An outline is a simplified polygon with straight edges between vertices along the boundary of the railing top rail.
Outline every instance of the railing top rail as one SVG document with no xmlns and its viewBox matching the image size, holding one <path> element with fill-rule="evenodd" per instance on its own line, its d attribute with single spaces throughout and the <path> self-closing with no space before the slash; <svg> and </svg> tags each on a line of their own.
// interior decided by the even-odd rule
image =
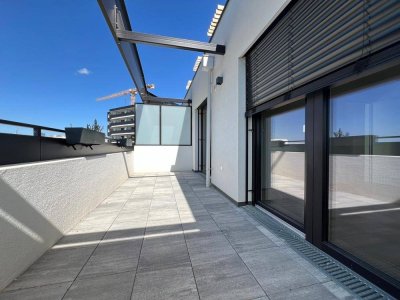
<svg viewBox="0 0 400 300">
<path fill-rule="evenodd" d="M 36 129 L 52 131 L 56 132 L 60 132 L 65 133 L 65 130 L 58 129 L 54 128 L 31 124 L 18 122 L 8 120 L 0 119 L 0 124 L 10 125 L 15 126 L 31 128 Z"/>
<path fill-rule="evenodd" d="M 400 138 L 400 136 L 377 136 L 378 139 L 387 139 Z"/>
</svg>

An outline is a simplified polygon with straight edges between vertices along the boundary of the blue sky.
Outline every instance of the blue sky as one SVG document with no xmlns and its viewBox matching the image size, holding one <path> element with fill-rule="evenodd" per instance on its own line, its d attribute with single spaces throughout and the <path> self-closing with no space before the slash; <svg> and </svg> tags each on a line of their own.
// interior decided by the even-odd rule
<svg viewBox="0 0 400 300">
<path fill-rule="evenodd" d="M 69 126 L 85 126 L 96 118 L 105 126 L 107 109 L 129 104 L 129 97 L 120 98 L 104 102 L 95 102 L 96 98 L 133 87 L 133 83 L 124 64 L 96 1 L 92 0 L 38 0 L 7 1 L 7 8 L 0 11 L 0 118 L 10 120 L 58 128 Z M 204 1 L 192 0 L 181 1 L 149 0 L 125 0 L 134 30 L 142 32 L 208 41 L 206 34 L 217 4 L 224 4 L 225 0 L 208 0 Z M 138 47 L 147 82 L 156 84 L 154 94 L 167 97 L 184 97 L 186 82 L 193 77 L 193 64 L 199 53 L 142 45 Z M 77 70 L 88 69 L 90 74 L 79 74 Z"/>
</svg>

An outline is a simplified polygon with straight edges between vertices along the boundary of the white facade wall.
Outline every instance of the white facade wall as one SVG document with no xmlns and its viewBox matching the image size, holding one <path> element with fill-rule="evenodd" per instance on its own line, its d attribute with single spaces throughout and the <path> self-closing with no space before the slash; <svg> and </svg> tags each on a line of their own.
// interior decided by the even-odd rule
<svg viewBox="0 0 400 300">
<path fill-rule="evenodd" d="M 192 171 L 192 146 L 140 146 L 136 145 L 133 152 L 132 166 L 134 173 L 165 172 L 188 171 Z"/>
<path fill-rule="evenodd" d="M 45 162 L 22 164 L 12 166 L 0 167 L 0 290 L 6 286 L 35 261 L 64 234 L 77 224 L 82 218 L 99 204 L 121 184 L 126 180 L 131 172 L 132 158 L 132 152 L 58 160 Z"/>
<path fill-rule="evenodd" d="M 226 45 L 226 55 L 215 55 L 215 65 L 212 76 L 211 121 L 211 165 L 212 171 L 211 182 L 234 200 L 238 202 L 245 202 L 245 182 L 246 172 L 245 168 L 246 134 L 246 123 L 245 112 L 246 108 L 245 73 L 245 61 L 243 57 L 247 51 L 289 1 L 279 0 L 268 1 L 262 0 L 245 1 L 241 0 L 230 0 L 221 19 L 211 42 Z M 186 97 L 193 101 L 193 154 L 193 168 L 197 170 L 197 117 L 196 108 L 207 98 L 208 90 L 208 74 L 199 68 Z M 215 79 L 218 75 L 223 77 L 223 83 L 220 87 L 215 85 Z"/>
</svg>

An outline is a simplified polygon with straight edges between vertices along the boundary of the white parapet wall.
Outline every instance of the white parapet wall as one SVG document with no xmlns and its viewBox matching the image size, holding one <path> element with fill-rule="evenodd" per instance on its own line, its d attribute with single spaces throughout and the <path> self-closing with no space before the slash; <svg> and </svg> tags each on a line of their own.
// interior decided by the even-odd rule
<svg viewBox="0 0 400 300">
<path fill-rule="evenodd" d="M 192 169 L 192 146 L 141 146 L 136 145 L 133 154 L 133 169 L 135 173 L 164 172 L 191 171 Z"/>
<path fill-rule="evenodd" d="M 26 269 L 60 238 L 73 227 L 88 213 L 100 203 L 122 183 L 127 179 L 131 172 L 133 152 L 127 152 L 96 156 L 31 163 L 0 167 L 0 291 Z"/>
</svg>

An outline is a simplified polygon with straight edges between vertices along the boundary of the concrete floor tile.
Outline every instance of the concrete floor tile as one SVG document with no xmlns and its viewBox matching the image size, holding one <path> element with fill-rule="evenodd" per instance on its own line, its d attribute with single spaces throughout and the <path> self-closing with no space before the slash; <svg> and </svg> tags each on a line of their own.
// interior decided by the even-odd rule
<svg viewBox="0 0 400 300">
<path fill-rule="evenodd" d="M 289 289 L 293 289 L 311 285 L 319 282 L 315 277 L 308 273 L 306 269 L 297 264 L 288 263 L 286 264 L 281 264 L 280 268 L 276 268 L 272 269 L 262 270 L 259 268 L 249 267 L 249 268 L 257 280 L 263 288 L 268 294 L 277 293 L 285 291 Z"/>
<path fill-rule="evenodd" d="M 90 260 L 85 266 L 79 275 L 78 279 L 82 278 L 91 277 L 97 277 L 103 275 L 113 274 L 126 272 L 130 271 L 134 272 L 137 267 L 138 258 L 131 258 L 127 259 L 112 259 L 114 260 L 100 259 Z"/>
<path fill-rule="evenodd" d="M 134 272 L 124 272 L 126 273 L 113 274 L 111 275 L 77 279 L 70 288 L 64 298 L 64 300 L 103 300 L 125 300 L 130 299 L 134 277 Z"/>
<path fill-rule="evenodd" d="M 263 269 L 267 270 L 271 270 L 279 268 L 289 259 L 289 264 L 293 260 L 285 254 L 283 248 L 277 246 L 266 249 L 262 249 L 240 253 L 240 256 L 244 262 L 248 267 Z"/>
<path fill-rule="evenodd" d="M 210 232 L 214 231 L 221 232 L 219 227 L 213 222 L 206 221 L 202 222 L 201 221 L 199 222 L 196 221 L 188 223 L 183 223 L 182 226 L 185 231 L 195 231 L 206 232 Z"/>
<path fill-rule="evenodd" d="M 236 253 L 229 243 L 223 235 L 219 233 L 218 235 L 214 235 L 209 237 L 196 237 L 194 234 L 193 238 L 187 239 L 187 245 L 191 261 L 193 266 L 218 261 L 216 260 L 228 258 L 232 256 L 237 256 Z"/>
<path fill-rule="evenodd" d="M 72 283 L 73 282 L 67 282 L 63 283 L 55 284 L 31 288 L 22 289 L 10 291 L 0 294 L 0 300 L 22 300 L 20 299 L 29 300 L 55 300 L 59 299 L 61 300 L 65 293 Z"/>
<path fill-rule="evenodd" d="M 140 256 L 138 268 L 138 272 L 142 272 L 148 270 L 159 270 L 167 268 L 190 265 L 190 261 L 189 256 L 186 245 L 183 241 L 174 242 L 158 243 L 157 241 L 154 243 L 144 243 Z"/>
<path fill-rule="evenodd" d="M 183 234 L 182 224 L 180 223 L 176 223 L 178 224 L 173 224 L 165 226 L 148 226 L 146 229 L 146 235 L 149 236 L 155 236 L 160 235 L 158 236 L 166 235 Z"/>
<path fill-rule="evenodd" d="M 95 247 L 78 247 L 80 248 L 64 249 L 54 249 L 47 252 L 26 271 L 9 285 L 5 290 L 12 290 L 24 288 L 35 287 L 52 284 L 65 282 L 74 280 L 92 253 Z"/>
<path fill-rule="evenodd" d="M 222 231 L 234 249 L 239 253 L 250 251 L 253 251 L 261 249 L 267 249 L 272 247 L 276 247 L 276 244 L 260 232 L 256 230 L 249 231 L 246 227 L 245 230 L 232 230 Z"/>
<path fill-rule="evenodd" d="M 107 233 L 105 235 L 102 241 L 103 242 L 111 242 L 115 240 L 118 242 L 118 240 L 139 240 L 143 239 L 145 231 L 145 225 L 141 224 L 143 226 L 137 226 L 140 228 L 131 228 L 131 226 L 130 226 L 126 228 L 111 227 Z"/>
<path fill-rule="evenodd" d="M 270 300 L 303 300 L 301 299 L 308 300 L 321 300 L 319 299 L 330 300 L 337 299 L 337 297 L 331 293 L 328 289 L 321 284 L 315 284 L 313 285 L 296 289 L 289 289 L 283 292 L 276 294 L 269 294 Z"/>
<path fill-rule="evenodd" d="M 267 255 L 263 258 L 259 257 L 258 261 L 255 257 L 251 262 L 244 257 L 244 261 L 252 273 L 263 288 L 268 294 L 283 292 L 288 290 L 307 286 L 319 283 L 318 279 L 313 276 L 303 267 L 286 255 L 282 255 L 282 258 L 276 255 L 268 257 Z M 246 255 L 255 255 L 251 252 L 247 252 Z M 271 247 L 269 250 L 275 249 Z M 275 262 L 274 258 L 278 259 Z"/>
<path fill-rule="evenodd" d="M 232 256 L 228 258 L 193 267 L 194 272 L 198 289 L 201 299 L 252 299 L 264 296 L 266 295 L 255 279 L 240 259 L 236 256 Z"/>
<path fill-rule="evenodd" d="M 138 263 L 142 241 L 134 240 L 136 241 L 131 241 L 116 243 L 103 244 L 99 245 L 82 270 L 79 275 L 79 277 L 104 275 L 107 274 L 119 273 L 129 271 L 135 271 Z"/>
<path fill-rule="evenodd" d="M 184 300 L 189 299 L 199 299 L 197 290 L 191 267 L 189 266 L 183 266 L 185 267 L 172 268 L 161 270 L 139 273 L 136 276 L 135 282 L 133 290 L 132 299 L 139 300 L 146 299 L 147 300 L 171 299 L 175 300 L 182 299 Z"/>
<path fill-rule="evenodd" d="M 97 259 L 97 258 L 110 260 L 114 259 L 118 260 L 128 258 L 137 258 L 140 252 L 142 245 L 142 239 L 136 240 L 128 240 L 121 242 L 111 242 L 103 241 L 96 249 L 92 254 L 91 259 Z"/>
</svg>

